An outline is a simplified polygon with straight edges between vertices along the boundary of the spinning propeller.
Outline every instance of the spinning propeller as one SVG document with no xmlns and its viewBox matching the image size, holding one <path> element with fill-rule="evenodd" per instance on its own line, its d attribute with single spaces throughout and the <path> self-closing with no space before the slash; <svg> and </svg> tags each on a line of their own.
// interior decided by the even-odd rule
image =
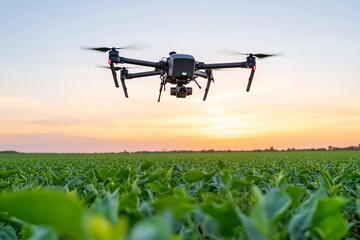
<svg viewBox="0 0 360 240">
<path fill-rule="evenodd" d="M 247 53 L 239 52 L 235 50 L 231 49 L 223 49 L 222 52 L 226 54 L 235 55 L 242 55 L 253 56 L 259 58 L 265 58 L 275 56 L 283 56 L 286 54 L 282 53 L 269 54 L 259 53 L 254 54 L 252 53 Z"/>
<path fill-rule="evenodd" d="M 122 67 L 114 66 L 114 70 L 117 71 L 119 71 L 125 68 L 128 68 L 126 67 Z M 99 65 L 95 67 L 104 68 L 111 69 L 111 67 L 107 66 L 106 66 Z"/>
<path fill-rule="evenodd" d="M 244 53 L 236 52 L 237 55 L 242 55 L 253 56 L 259 58 L 265 58 L 275 56 L 282 56 L 282 54 L 268 54 L 258 53 L 254 54 L 250 53 Z"/>
<path fill-rule="evenodd" d="M 137 44 L 130 44 L 120 47 L 86 47 L 80 47 L 84 50 L 91 50 L 103 52 L 107 52 L 111 50 L 141 50 L 147 47 L 143 44 L 135 43 Z"/>
<path fill-rule="evenodd" d="M 276 56 L 284 56 L 284 54 L 282 53 L 270 54 L 258 53 L 252 54 L 254 53 L 246 53 L 240 52 L 230 49 L 224 49 L 223 52 L 227 53 L 225 54 L 238 55 L 246 55 L 247 57 L 248 68 L 251 68 L 251 71 L 246 90 L 247 92 L 251 90 L 250 89 L 254 75 L 256 68 L 256 63 L 255 58 L 259 58 L 259 59 Z"/>
<path fill-rule="evenodd" d="M 139 67 L 133 67 L 135 66 L 130 67 L 126 66 L 122 67 L 114 66 L 115 71 L 119 71 L 123 69 L 128 69 L 141 68 Z M 111 69 L 111 67 L 109 66 L 100 65 L 96 65 L 96 67 L 101 68 Z"/>
</svg>

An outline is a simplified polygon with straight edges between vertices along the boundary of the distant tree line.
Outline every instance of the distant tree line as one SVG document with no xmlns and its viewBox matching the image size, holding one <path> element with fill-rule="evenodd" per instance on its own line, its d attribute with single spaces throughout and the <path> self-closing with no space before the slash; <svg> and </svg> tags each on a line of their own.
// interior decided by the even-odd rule
<svg viewBox="0 0 360 240">
<path fill-rule="evenodd" d="M 244 150 L 224 150 L 206 149 L 198 151 L 199 150 L 167 150 L 163 149 L 162 151 L 137 151 L 133 153 L 193 153 L 198 152 L 202 153 L 225 152 L 276 152 L 297 151 L 327 151 L 348 150 L 360 150 L 360 144 L 357 146 L 338 147 L 332 146 L 328 146 L 328 148 L 300 148 L 302 149 L 296 148 L 288 148 L 285 150 L 279 150 L 272 147 L 265 149 Z"/>
<path fill-rule="evenodd" d="M 279 150 L 272 147 L 265 149 L 243 150 L 217 150 L 213 149 L 193 150 L 168 150 L 164 149 L 160 151 L 139 151 L 131 152 L 124 150 L 126 151 L 120 152 L 110 152 L 116 154 L 121 153 L 125 154 L 132 153 L 196 153 L 196 152 L 200 153 L 231 152 L 280 152 L 301 151 L 338 151 L 343 150 L 341 151 L 347 150 L 351 151 L 356 150 L 360 150 L 360 144 L 357 146 L 351 146 L 343 147 L 329 146 L 326 148 L 305 148 L 301 149 L 297 148 L 288 148 L 285 150 Z M 20 152 L 13 150 L 0 150 L 0 154 L 1 154 L 21 153 Z"/>
<path fill-rule="evenodd" d="M 10 154 L 8 153 L 19 153 L 19 152 L 12 150 L 3 150 L 5 151 L 0 151 L 0 155 L 2 153 Z"/>
<path fill-rule="evenodd" d="M 342 147 L 329 146 L 328 149 L 329 151 L 344 150 L 360 150 L 360 144 L 357 146 L 351 146 L 340 148 Z"/>
</svg>

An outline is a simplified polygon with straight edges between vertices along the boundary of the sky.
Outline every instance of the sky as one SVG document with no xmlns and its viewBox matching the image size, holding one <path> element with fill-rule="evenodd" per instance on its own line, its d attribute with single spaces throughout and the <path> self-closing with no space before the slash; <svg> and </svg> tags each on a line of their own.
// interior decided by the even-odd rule
<svg viewBox="0 0 360 240">
<path fill-rule="evenodd" d="M 35 1 L 5 1 L 0 1 L 0 150 L 15 150 L 23 152 L 102 152 L 218 149 L 223 150 L 247 150 L 273 147 L 277 149 L 359 145 L 360 141 L 360 14 L 360 0 L 340 1 L 331 0 L 275 1 L 256 0 L 252 1 L 214 1 L 210 0 L 154 1 L 139 0 L 123 1 L 64 0 L 57 2 L 41 0 Z M 192 83 L 193 95 L 181 100 L 170 95 L 170 84 L 162 95 L 161 103 L 157 101 L 160 80 L 158 76 L 127 80 L 129 99 L 125 98 L 121 88 L 115 88 L 110 70 L 94 67 L 107 64 L 108 54 L 81 50 L 80 46 L 123 46 L 128 44 L 137 44 L 144 47 L 136 51 L 124 50 L 120 52 L 121 56 L 152 61 L 158 61 L 172 51 L 193 55 L 197 61 L 208 63 L 246 61 L 244 56 L 226 54 L 226 48 L 241 52 L 266 53 L 284 53 L 284 56 L 257 60 L 257 69 L 250 93 L 245 91 L 250 71 L 246 69 L 231 69 L 214 71 L 215 83 L 211 85 L 207 101 L 202 101 L 206 79 L 198 79 L 202 90 Z M 132 68 L 133 72 L 153 70 L 149 68 Z"/>
</svg>

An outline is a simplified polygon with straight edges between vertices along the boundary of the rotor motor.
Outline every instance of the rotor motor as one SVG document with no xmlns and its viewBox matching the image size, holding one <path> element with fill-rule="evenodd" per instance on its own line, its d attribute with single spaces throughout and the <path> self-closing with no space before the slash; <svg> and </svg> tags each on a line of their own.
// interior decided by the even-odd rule
<svg viewBox="0 0 360 240">
<path fill-rule="evenodd" d="M 111 60 L 113 62 L 120 62 L 120 60 L 119 51 L 115 50 L 115 48 L 114 48 L 110 51 L 109 52 L 109 60 Z"/>
<path fill-rule="evenodd" d="M 254 54 L 249 54 L 249 55 L 246 59 L 246 66 L 247 68 L 251 68 L 255 66 L 256 65 L 256 61 L 254 56 L 252 55 Z"/>
</svg>

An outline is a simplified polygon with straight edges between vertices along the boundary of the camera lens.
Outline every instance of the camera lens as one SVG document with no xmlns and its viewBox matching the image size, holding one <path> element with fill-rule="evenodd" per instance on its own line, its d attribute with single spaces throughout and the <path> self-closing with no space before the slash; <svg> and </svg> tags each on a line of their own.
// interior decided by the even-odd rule
<svg viewBox="0 0 360 240">
<path fill-rule="evenodd" d="M 178 93 L 181 95 L 187 95 L 187 88 L 183 86 L 178 89 Z"/>
</svg>

